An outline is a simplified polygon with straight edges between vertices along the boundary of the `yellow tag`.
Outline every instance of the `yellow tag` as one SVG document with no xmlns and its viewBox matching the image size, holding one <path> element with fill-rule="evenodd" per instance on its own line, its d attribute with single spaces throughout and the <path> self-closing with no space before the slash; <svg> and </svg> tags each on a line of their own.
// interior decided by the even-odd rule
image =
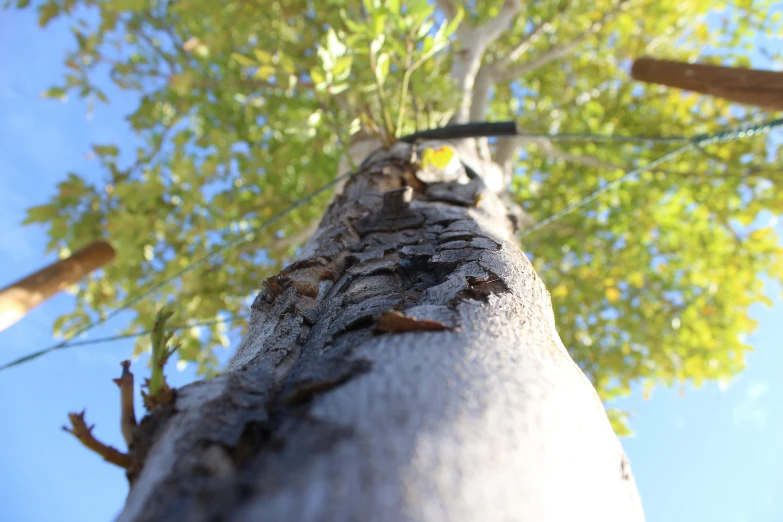
<svg viewBox="0 0 783 522">
<path fill-rule="evenodd" d="M 432 167 L 440 169 L 443 169 L 449 166 L 455 154 L 455 152 L 453 148 L 449 146 L 444 146 L 437 148 L 426 148 L 422 153 L 422 157 L 421 164 L 423 168 Z"/>
</svg>

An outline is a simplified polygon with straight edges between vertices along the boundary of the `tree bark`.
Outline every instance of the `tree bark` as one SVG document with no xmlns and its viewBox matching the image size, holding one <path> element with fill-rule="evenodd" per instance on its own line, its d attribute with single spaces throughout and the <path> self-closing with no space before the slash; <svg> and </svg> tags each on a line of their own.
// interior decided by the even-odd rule
<svg viewBox="0 0 783 522">
<path fill-rule="evenodd" d="M 489 521 L 644 520 L 629 465 L 594 389 L 567 353 L 555 329 L 549 294 L 514 239 L 514 222 L 503 202 L 478 179 L 420 172 L 412 161 L 412 146 L 400 142 L 390 150 L 373 156 L 335 199 L 296 262 L 268 281 L 253 305 L 249 331 L 225 374 L 181 388 L 173 405 L 152 412 L 137 427 L 130 453 L 135 463 L 128 473 L 132 486 L 120 521 Z"/>
</svg>

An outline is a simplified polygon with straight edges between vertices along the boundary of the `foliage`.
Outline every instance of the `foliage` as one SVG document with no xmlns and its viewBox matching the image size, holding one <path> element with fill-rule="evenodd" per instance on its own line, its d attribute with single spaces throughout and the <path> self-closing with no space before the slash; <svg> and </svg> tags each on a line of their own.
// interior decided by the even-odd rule
<svg viewBox="0 0 783 522">
<path fill-rule="evenodd" d="M 105 167 L 106 179 L 99 185 L 69 173 L 52 202 L 29 210 L 28 222 L 47 226 L 51 249 L 74 249 L 99 237 L 109 237 L 119 256 L 104 274 L 79 286 L 76 310 L 57 321 L 56 330 L 65 336 L 96 316 L 118 307 L 128 295 L 171 275 L 221 245 L 247 235 L 250 240 L 211 258 L 132 307 L 137 314 L 128 331 L 150 330 L 160 302 L 175 294 L 179 321 L 205 321 L 220 316 L 243 316 L 261 281 L 294 252 L 290 241 L 322 213 L 327 198 L 293 212 L 269 230 L 260 228 L 263 221 L 335 176 L 341 150 L 363 136 L 389 137 L 449 120 L 458 98 L 448 72 L 457 54 L 465 51 L 453 34 L 459 17 L 448 20 L 427 1 L 198 0 L 45 0 L 36 4 L 42 26 L 60 18 L 72 20 L 76 47 L 65 57 L 70 73 L 47 94 L 58 99 L 69 91 L 107 103 L 105 81 L 139 95 L 139 105 L 127 121 L 145 142 L 130 166 L 119 165 L 117 144 L 97 144 L 93 151 Z M 523 245 L 550 289 L 563 341 L 606 400 L 629 393 L 631 383 L 656 384 L 729 378 L 741 370 L 748 346 L 740 339 L 755 328 L 747 307 L 765 300 L 760 276 L 783 279 L 780 247 L 772 228 L 743 229 L 766 211 L 783 208 L 779 153 L 768 159 L 763 139 L 713 145 L 629 182 L 599 200 L 526 238 Z M 781 29 L 762 2 L 740 1 L 731 8 L 706 0 L 647 0 L 526 1 L 510 29 L 486 51 L 485 64 L 513 69 L 560 49 L 563 57 L 503 79 L 492 89 L 488 119 L 515 118 L 526 131 L 639 135 L 702 133 L 757 116 L 716 100 L 630 82 L 627 72 L 631 59 L 643 55 L 744 65 L 752 35 Z M 513 183 L 516 198 L 533 217 L 541 219 L 565 207 L 624 170 L 658 157 L 671 146 L 585 142 L 553 145 L 531 140 L 523 151 Z M 196 361 L 204 372 L 215 367 L 214 347 L 227 344 L 226 326 L 186 330 L 177 336 L 180 358 Z M 502 1 L 467 2 L 463 26 L 477 26 L 498 15 Z"/>
</svg>

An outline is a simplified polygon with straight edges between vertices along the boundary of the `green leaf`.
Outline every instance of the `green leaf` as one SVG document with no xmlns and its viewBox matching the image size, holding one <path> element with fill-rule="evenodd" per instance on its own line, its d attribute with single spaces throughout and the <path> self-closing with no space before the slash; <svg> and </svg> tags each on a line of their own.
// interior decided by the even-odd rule
<svg viewBox="0 0 783 522">
<path fill-rule="evenodd" d="M 385 4 L 384 2 L 385 7 L 389 13 L 394 16 L 398 16 L 400 13 L 400 0 L 386 0 Z"/>
<path fill-rule="evenodd" d="M 412 1 L 405 1 L 405 7 L 407 12 L 407 16 L 409 16 L 415 25 L 419 25 L 432 15 L 435 9 L 435 6 L 431 4 L 426 0 L 414 0 Z"/>
<path fill-rule="evenodd" d="M 310 75 L 316 87 L 322 86 L 326 84 L 326 79 L 324 75 L 318 68 L 310 70 Z"/>
<path fill-rule="evenodd" d="M 373 55 L 377 55 L 383 45 L 385 39 L 383 35 L 380 35 L 372 40 L 370 44 L 370 53 Z"/>
<path fill-rule="evenodd" d="M 460 6 L 459 6 L 455 15 L 454 18 L 447 23 L 442 26 L 441 27 L 435 37 L 436 41 L 450 37 L 456 30 L 462 21 L 464 17 L 464 9 Z"/>
<path fill-rule="evenodd" d="M 372 19 L 371 34 L 374 36 L 378 36 L 383 34 L 385 30 L 385 26 L 387 17 L 385 14 L 375 14 Z"/>
<path fill-rule="evenodd" d="M 61 10 L 60 6 L 54 1 L 50 1 L 45 4 L 40 6 L 38 11 L 39 13 L 38 23 L 40 27 L 45 27 L 55 18 L 60 14 Z"/>
<path fill-rule="evenodd" d="M 350 88 L 350 85 L 346 83 L 342 84 L 334 84 L 329 86 L 328 88 L 328 92 L 332 95 L 336 95 L 341 93 L 344 92 Z"/>
<path fill-rule="evenodd" d="M 150 0 L 112 0 L 112 7 L 119 11 L 124 11 L 139 12 L 143 11 L 148 8 L 150 4 Z"/>
<path fill-rule="evenodd" d="M 350 74 L 353 61 L 353 56 L 344 56 L 338 59 L 332 72 L 338 81 L 346 79 Z"/>
<path fill-rule="evenodd" d="M 275 74 L 275 67 L 267 65 L 261 65 L 254 74 L 254 77 L 263 80 L 267 80 Z"/>
<path fill-rule="evenodd" d="M 62 88 L 56 87 L 52 87 L 45 91 L 42 96 L 48 98 L 56 99 L 61 100 L 66 100 L 66 90 Z"/>
<path fill-rule="evenodd" d="M 334 59 L 326 47 L 321 46 L 317 50 L 317 54 L 320 60 L 320 64 L 322 68 L 325 72 L 331 72 L 335 64 Z"/>
<path fill-rule="evenodd" d="M 366 25 L 356 22 L 349 17 L 345 10 L 341 10 L 341 18 L 343 22 L 348 28 L 349 30 L 357 35 L 362 35 L 366 33 L 368 29 Z"/>
<path fill-rule="evenodd" d="M 424 22 L 419 28 L 416 34 L 416 38 L 420 40 L 428 35 L 434 25 L 434 21 L 430 20 L 431 21 Z"/>
<path fill-rule="evenodd" d="M 390 59 L 388 53 L 383 53 L 378 56 L 377 61 L 377 66 L 375 72 L 379 84 L 382 85 L 384 84 L 389 72 L 390 68 Z"/>
<path fill-rule="evenodd" d="M 272 64 L 273 58 L 271 54 L 261 49 L 256 48 L 252 51 L 258 63 L 262 65 L 267 65 Z"/>
<path fill-rule="evenodd" d="M 26 217 L 22 223 L 23 225 L 27 225 L 35 223 L 44 223 L 54 218 L 58 215 L 59 210 L 57 206 L 53 204 L 45 204 L 27 208 Z"/>
<path fill-rule="evenodd" d="M 100 101 L 104 103 L 109 103 L 109 99 L 107 97 L 102 91 L 98 89 L 94 89 L 93 92 Z"/>
<path fill-rule="evenodd" d="M 117 146 L 111 145 L 93 145 L 92 148 L 96 155 L 101 156 L 115 157 L 119 155 L 119 150 Z"/>
<path fill-rule="evenodd" d="M 258 64 L 255 61 L 245 56 L 238 53 L 231 53 L 231 57 L 233 61 L 237 63 L 243 67 L 254 67 Z"/>
<path fill-rule="evenodd" d="M 334 60 L 344 55 L 347 49 L 347 47 L 340 41 L 336 32 L 330 27 L 327 33 L 327 49 L 330 55 Z"/>
</svg>

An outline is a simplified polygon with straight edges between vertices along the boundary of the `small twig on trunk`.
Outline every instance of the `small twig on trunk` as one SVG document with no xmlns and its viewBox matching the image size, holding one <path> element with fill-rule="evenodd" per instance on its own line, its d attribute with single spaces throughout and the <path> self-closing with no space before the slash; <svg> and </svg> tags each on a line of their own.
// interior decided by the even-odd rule
<svg viewBox="0 0 783 522">
<path fill-rule="evenodd" d="M 129 371 L 130 363 L 129 359 L 121 362 L 123 370 L 120 377 L 112 380 L 117 385 L 120 390 L 121 398 L 121 431 L 125 440 L 127 445 L 130 446 L 133 438 L 133 433 L 137 423 L 135 416 L 134 397 L 134 379 L 133 374 Z"/>
<path fill-rule="evenodd" d="M 70 412 L 68 416 L 71 423 L 71 428 L 63 425 L 63 430 L 75 436 L 84 446 L 103 457 L 106 461 L 125 469 L 129 467 L 131 463 L 131 459 L 129 455 L 121 452 L 115 448 L 107 445 L 96 439 L 92 433 L 93 425 L 88 427 L 84 419 L 85 410 L 79 413 Z"/>
<path fill-rule="evenodd" d="M 167 344 L 173 335 L 171 331 L 167 332 L 165 328 L 166 321 L 172 317 L 174 312 L 165 308 L 158 311 L 152 333 L 152 340 L 151 377 L 145 380 L 145 385 L 149 391 L 142 391 L 142 397 L 146 408 L 151 411 L 157 406 L 171 403 L 175 396 L 175 389 L 171 388 L 166 381 L 164 371 L 165 365 L 178 346 L 168 350 Z"/>
</svg>

